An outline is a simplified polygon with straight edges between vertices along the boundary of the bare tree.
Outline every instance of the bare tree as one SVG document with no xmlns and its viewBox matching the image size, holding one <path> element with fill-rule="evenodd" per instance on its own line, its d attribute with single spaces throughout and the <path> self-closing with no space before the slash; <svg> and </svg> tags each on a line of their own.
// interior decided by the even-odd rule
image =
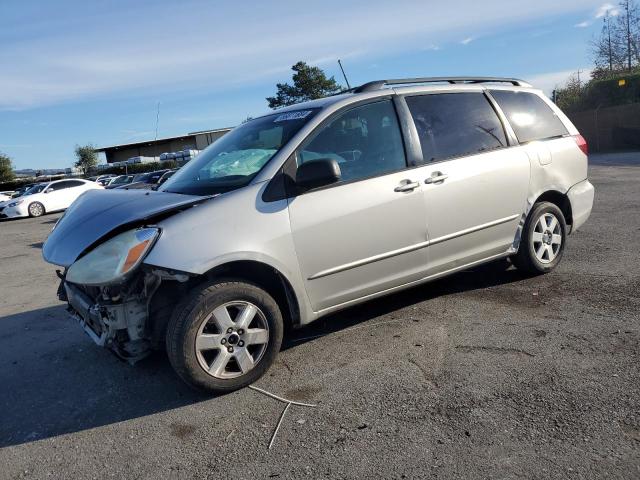
<svg viewBox="0 0 640 480">
<path fill-rule="evenodd" d="M 630 71 L 640 64 L 640 12 L 634 0 L 622 0 L 618 7 L 611 6 L 604 14 L 602 29 L 600 35 L 591 41 L 591 52 L 595 67 L 592 77 L 596 79 L 607 78 L 625 71 Z"/>
<path fill-rule="evenodd" d="M 611 20 L 608 11 L 603 18 L 603 25 L 601 33 L 599 37 L 593 39 L 590 44 L 594 63 L 597 70 L 602 71 L 608 71 L 610 75 L 614 71 L 614 67 L 618 67 L 617 51 L 614 47 L 611 29 Z"/>
<path fill-rule="evenodd" d="M 626 69 L 630 72 L 634 66 L 640 64 L 640 56 L 638 55 L 640 39 L 640 13 L 637 5 L 634 0 L 622 0 L 620 3 L 620 14 L 617 18 L 615 30 L 615 35 L 620 46 L 620 51 L 623 56 Z"/>
</svg>

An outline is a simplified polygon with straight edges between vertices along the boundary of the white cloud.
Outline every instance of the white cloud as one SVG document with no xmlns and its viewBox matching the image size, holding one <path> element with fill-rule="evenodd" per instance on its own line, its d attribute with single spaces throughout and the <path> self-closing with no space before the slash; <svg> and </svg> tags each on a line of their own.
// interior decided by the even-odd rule
<svg viewBox="0 0 640 480">
<path fill-rule="evenodd" d="M 593 23 L 590 21 L 584 21 L 579 23 L 578 23 L 574 25 L 574 27 L 579 28 L 585 28 L 591 25 Z"/>
<path fill-rule="evenodd" d="M 614 17 L 619 15 L 620 11 L 619 7 L 610 3 L 605 3 L 598 8 L 595 14 L 595 18 L 601 18 L 608 14 L 610 16 Z"/>
<path fill-rule="evenodd" d="M 78 8 L 68 6 L 73 15 L 62 14 L 47 3 L 22 18 L 6 18 L 6 27 L 0 34 L 0 109 L 22 109 L 103 96 L 141 93 L 159 95 L 164 91 L 229 90 L 237 85 L 289 79 L 290 65 L 301 59 L 326 65 L 340 78 L 336 58 L 366 57 L 369 62 L 421 45 L 434 46 L 464 38 L 463 45 L 474 39 L 464 37 L 469 31 L 483 33 L 528 24 L 547 17 L 582 11 L 585 7 L 597 9 L 598 0 L 555 0 L 521 1 L 514 7 L 514 0 L 496 0 L 487 4 L 464 0 L 453 3 L 400 0 L 392 6 L 387 2 L 325 0 L 321 8 L 311 9 L 305 1 L 281 0 L 277 9 L 268 2 L 256 2 L 248 10 L 243 2 L 219 0 L 215 6 L 198 0 L 187 0 L 154 6 L 151 16 L 147 7 L 136 2 L 86 2 L 77 0 Z"/>
<path fill-rule="evenodd" d="M 472 37 L 468 37 L 460 41 L 460 44 L 465 45 L 467 45 L 473 41 L 475 39 Z"/>
</svg>

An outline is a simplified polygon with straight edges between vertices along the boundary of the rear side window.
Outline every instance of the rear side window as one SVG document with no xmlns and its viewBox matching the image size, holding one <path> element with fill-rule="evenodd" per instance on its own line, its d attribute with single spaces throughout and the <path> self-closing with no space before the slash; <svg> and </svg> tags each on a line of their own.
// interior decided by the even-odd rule
<svg viewBox="0 0 640 480">
<path fill-rule="evenodd" d="M 71 186 L 69 181 L 63 181 L 51 184 L 50 189 L 52 189 L 56 191 L 68 188 Z"/>
<path fill-rule="evenodd" d="M 84 182 L 76 180 L 73 180 L 68 182 L 68 187 L 70 188 L 84 186 L 85 184 Z"/>
<path fill-rule="evenodd" d="M 536 94 L 520 91 L 492 90 L 491 94 L 504 112 L 513 128 L 518 140 L 522 143 L 567 135 L 567 129 L 551 108 Z"/>
<path fill-rule="evenodd" d="M 507 146 L 504 129 L 498 117 L 483 93 L 451 93 L 449 94 L 433 94 L 407 97 L 406 101 L 414 121 L 420 141 L 424 162 L 430 162 L 479 153 Z"/>
</svg>

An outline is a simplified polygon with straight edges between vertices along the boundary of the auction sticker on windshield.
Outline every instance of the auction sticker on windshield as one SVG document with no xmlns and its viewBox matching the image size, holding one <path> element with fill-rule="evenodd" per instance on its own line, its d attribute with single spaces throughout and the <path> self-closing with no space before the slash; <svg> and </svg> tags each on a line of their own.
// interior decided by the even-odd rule
<svg viewBox="0 0 640 480">
<path fill-rule="evenodd" d="M 303 119 L 313 112 L 310 110 L 306 110 L 304 111 L 296 111 L 282 114 L 275 118 L 274 122 L 278 122 L 294 120 Z"/>
</svg>

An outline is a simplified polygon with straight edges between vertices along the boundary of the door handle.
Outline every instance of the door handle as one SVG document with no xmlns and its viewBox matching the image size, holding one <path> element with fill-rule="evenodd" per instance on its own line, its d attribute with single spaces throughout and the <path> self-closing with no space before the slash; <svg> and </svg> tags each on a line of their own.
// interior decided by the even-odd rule
<svg viewBox="0 0 640 480">
<path fill-rule="evenodd" d="M 431 176 L 426 179 L 425 180 L 425 184 L 438 184 L 444 182 L 448 177 L 448 175 L 444 174 L 441 172 L 433 172 Z"/>
<path fill-rule="evenodd" d="M 413 181 L 406 179 L 408 180 L 402 180 L 400 184 L 393 190 L 396 192 L 409 192 L 414 190 L 420 186 L 419 182 L 413 182 Z"/>
</svg>

